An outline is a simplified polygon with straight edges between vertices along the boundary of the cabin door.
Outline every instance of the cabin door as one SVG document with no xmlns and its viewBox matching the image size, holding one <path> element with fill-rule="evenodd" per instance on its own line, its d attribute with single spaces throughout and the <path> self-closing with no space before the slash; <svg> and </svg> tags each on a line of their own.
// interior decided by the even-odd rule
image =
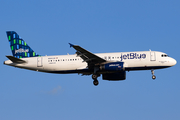
<svg viewBox="0 0 180 120">
<path fill-rule="evenodd" d="M 150 60 L 152 61 L 156 61 L 156 57 L 155 52 L 150 52 Z"/>
<path fill-rule="evenodd" d="M 42 61 L 42 57 L 38 57 L 37 60 L 37 67 L 42 67 L 43 66 Z"/>
</svg>

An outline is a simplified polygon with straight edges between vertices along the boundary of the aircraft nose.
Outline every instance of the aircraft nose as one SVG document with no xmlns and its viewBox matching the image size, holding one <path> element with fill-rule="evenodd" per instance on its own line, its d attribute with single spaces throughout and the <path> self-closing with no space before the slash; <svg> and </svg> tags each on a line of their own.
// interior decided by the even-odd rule
<svg viewBox="0 0 180 120">
<path fill-rule="evenodd" d="M 177 61 L 174 59 L 172 59 L 171 64 L 172 62 L 172 66 L 176 65 Z"/>
</svg>

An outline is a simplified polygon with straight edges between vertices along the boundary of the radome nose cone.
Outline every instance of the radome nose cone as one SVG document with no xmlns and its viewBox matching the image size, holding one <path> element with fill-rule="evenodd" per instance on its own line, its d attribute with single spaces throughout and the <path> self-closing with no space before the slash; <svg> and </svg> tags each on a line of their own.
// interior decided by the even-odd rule
<svg viewBox="0 0 180 120">
<path fill-rule="evenodd" d="M 176 65 L 177 62 L 174 58 L 173 61 L 173 65 Z"/>
</svg>

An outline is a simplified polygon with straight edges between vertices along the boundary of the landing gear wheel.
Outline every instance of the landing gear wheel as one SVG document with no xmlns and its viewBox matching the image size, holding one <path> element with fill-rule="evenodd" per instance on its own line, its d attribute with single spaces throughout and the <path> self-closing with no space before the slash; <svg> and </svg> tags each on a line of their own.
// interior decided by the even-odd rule
<svg viewBox="0 0 180 120">
<path fill-rule="evenodd" d="M 93 83 L 96 87 L 99 83 L 98 80 L 94 80 Z"/>
<path fill-rule="evenodd" d="M 94 79 L 93 83 L 96 87 L 99 83 L 97 79 L 100 75 L 98 74 L 93 74 L 92 77 L 93 81 Z"/>
<path fill-rule="evenodd" d="M 98 76 L 99 75 L 93 74 L 92 77 L 92 79 L 96 80 Z"/>
<path fill-rule="evenodd" d="M 156 78 L 156 76 L 154 74 L 154 70 L 152 69 L 151 71 L 152 75 L 152 79 L 155 80 Z"/>
<path fill-rule="evenodd" d="M 153 74 L 152 79 L 155 80 L 156 78 L 155 74 L 154 76 Z"/>
</svg>

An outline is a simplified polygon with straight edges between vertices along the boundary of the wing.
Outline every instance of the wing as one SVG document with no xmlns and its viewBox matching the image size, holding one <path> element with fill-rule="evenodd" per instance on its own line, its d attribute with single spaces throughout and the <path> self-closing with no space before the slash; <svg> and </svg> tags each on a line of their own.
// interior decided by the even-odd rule
<svg viewBox="0 0 180 120">
<path fill-rule="evenodd" d="M 84 61 L 85 62 L 89 63 L 88 64 L 89 66 L 89 64 L 93 65 L 94 63 L 94 65 L 100 63 L 106 62 L 106 60 L 92 53 L 77 45 L 74 45 L 69 43 L 71 48 L 72 46 L 76 51 L 77 56 L 81 57 Z"/>
</svg>

